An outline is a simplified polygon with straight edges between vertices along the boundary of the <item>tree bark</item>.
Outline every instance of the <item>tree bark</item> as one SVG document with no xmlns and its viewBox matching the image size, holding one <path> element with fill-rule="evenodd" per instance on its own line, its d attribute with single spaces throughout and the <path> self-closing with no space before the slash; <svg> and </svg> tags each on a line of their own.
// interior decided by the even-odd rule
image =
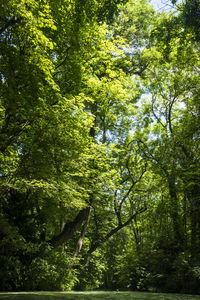
<svg viewBox="0 0 200 300">
<path fill-rule="evenodd" d="M 69 222 L 66 223 L 61 233 L 56 236 L 55 236 L 48 242 L 54 247 L 55 247 L 67 242 L 81 226 L 82 224 L 85 220 L 88 214 L 88 210 L 90 210 L 91 209 L 87 207 L 87 208 L 82 209 L 78 214 L 73 221 Z"/>
<path fill-rule="evenodd" d="M 182 223 L 178 212 L 178 198 L 176 190 L 175 181 L 175 177 L 173 173 L 168 177 L 168 182 L 170 198 L 171 206 L 171 216 L 173 224 L 173 229 L 174 233 L 175 243 L 181 247 L 185 247 L 185 240 Z"/>
<path fill-rule="evenodd" d="M 86 218 L 84 223 L 83 226 L 80 237 L 78 241 L 76 249 L 73 257 L 76 258 L 79 254 L 81 250 L 83 243 L 84 239 L 88 224 L 89 220 L 90 210 L 90 208 L 88 208 L 85 218 Z"/>
</svg>

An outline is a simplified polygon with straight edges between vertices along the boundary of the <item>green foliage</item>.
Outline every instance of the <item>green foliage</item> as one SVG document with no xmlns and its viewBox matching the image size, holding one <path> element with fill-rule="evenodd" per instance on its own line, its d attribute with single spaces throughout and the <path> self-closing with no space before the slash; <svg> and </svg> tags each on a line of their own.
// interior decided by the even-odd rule
<svg viewBox="0 0 200 300">
<path fill-rule="evenodd" d="M 22 265 L 19 259 L 19 257 L 13 256 L 9 256 L 9 257 L 5 254 L 1 254 L 0 261 L 2 267 L 4 268 L 4 272 L 2 273 L 1 274 L 0 281 L 1 279 L 1 290 L 4 290 L 11 291 L 14 289 L 19 289 L 21 288 L 22 276 L 21 268 L 22 270 Z"/>
<path fill-rule="evenodd" d="M 34 258 L 24 272 L 23 288 L 26 290 L 69 290 L 73 287 L 77 280 L 77 276 L 76 271 L 72 269 L 72 261 L 67 253 L 59 252 L 52 249 L 46 248 L 42 256 L 38 256 Z"/>
<path fill-rule="evenodd" d="M 199 118 L 200 67 L 198 33 L 198 1 L 186 1 L 185 5 L 177 5 L 177 12 L 157 14 L 146 1 L 65 1 L 8 0 L 0 3 L 0 180 L 0 262 L 4 270 L 0 276 L 2 290 L 68 290 L 72 289 L 87 290 L 100 288 L 199 293 L 200 225 L 200 209 Z"/>
<path fill-rule="evenodd" d="M 86 263 L 85 264 L 81 264 L 77 266 L 78 272 L 78 282 L 74 285 L 74 289 L 77 290 L 87 291 L 90 290 L 98 289 L 102 286 L 104 277 L 104 271 L 105 273 L 106 266 L 101 255 L 97 250 L 94 255 L 88 259 Z"/>
<path fill-rule="evenodd" d="M 186 1 L 183 6 L 182 13 L 182 15 L 183 23 L 187 31 L 189 28 L 189 32 L 190 30 L 194 33 L 195 37 L 195 40 L 199 41 L 200 27 L 199 19 L 200 13 L 200 4 L 199 0 L 189 0 L 191 1 Z"/>
</svg>

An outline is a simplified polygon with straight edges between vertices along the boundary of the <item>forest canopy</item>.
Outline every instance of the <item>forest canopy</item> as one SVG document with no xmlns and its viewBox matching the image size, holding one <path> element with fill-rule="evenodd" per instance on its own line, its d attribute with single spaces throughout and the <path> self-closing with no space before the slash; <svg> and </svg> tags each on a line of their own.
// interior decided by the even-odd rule
<svg viewBox="0 0 200 300">
<path fill-rule="evenodd" d="M 2 270 L 0 274 L 1 290 L 64 290 L 119 289 L 192 293 L 200 294 L 200 87 L 199 0 L 170 1 L 171 11 L 156 12 L 147 0 L 86 0 L 0 0 L 0 209 L 0 263 Z"/>
</svg>

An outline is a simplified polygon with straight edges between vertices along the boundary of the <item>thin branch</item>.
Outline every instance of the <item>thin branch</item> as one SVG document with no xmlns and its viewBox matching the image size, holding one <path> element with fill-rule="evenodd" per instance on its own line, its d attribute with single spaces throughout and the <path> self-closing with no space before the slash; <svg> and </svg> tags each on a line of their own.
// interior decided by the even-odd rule
<svg viewBox="0 0 200 300">
<path fill-rule="evenodd" d="M 8 21 L 7 22 L 1 29 L 0 27 L 0 34 L 1 34 L 6 31 L 9 27 L 16 24 L 20 22 L 20 19 L 19 18 L 17 19 L 14 17 L 12 18 Z"/>
<path fill-rule="evenodd" d="M 56 66 L 55 64 L 55 69 L 57 69 L 65 63 L 68 57 L 68 55 L 69 49 L 72 47 L 68 47 L 65 51 L 65 56 Z M 53 73 L 56 74 L 56 72 Z"/>
<path fill-rule="evenodd" d="M 123 204 L 129 195 L 136 184 L 141 180 L 143 176 L 146 171 L 146 165 L 144 169 L 145 170 L 143 170 L 138 179 L 133 182 L 126 194 L 121 201 L 119 207 L 119 209 L 118 209 L 120 213 Z"/>
<path fill-rule="evenodd" d="M 147 150 L 147 154 L 145 151 L 145 150 L 142 149 L 143 153 L 146 157 L 151 159 L 157 163 L 163 171 L 168 178 L 169 174 L 167 170 L 166 169 L 158 159 L 150 152 L 149 151 L 147 146 L 142 140 L 138 140 L 138 143 L 140 143 L 144 145 Z"/>
<path fill-rule="evenodd" d="M 158 122 L 159 123 L 160 123 L 162 127 L 166 130 L 166 125 L 164 125 L 160 118 L 157 116 L 154 110 L 154 101 L 152 101 L 152 112 L 154 116 Z"/>
<path fill-rule="evenodd" d="M 6 144 L 1 147 L 0 146 L 0 150 L 4 153 L 7 148 L 11 145 L 12 145 L 12 144 L 16 137 L 20 136 L 24 131 L 27 127 L 29 125 L 34 121 L 27 121 L 17 130 L 16 131 L 8 140 Z"/>
<path fill-rule="evenodd" d="M 175 95 L 171 102 L 169 106 L 168 119 L 169 125 L 169 129 L 172 135 L 173 132 L 172 127 L 171 116 L 173 105 L 175 102 L 176 98 Z"/>
<path fill-rule="evenodd" d="M 91 254 L 100 246 L 108 240 L 115 234 L 123 228 L 130 224 L 133 219 L 138 215 L 145 211 L 148 208 L 144 207 L 140 209 L 137 212 L 129 218 L 125 223 L 121 224 L 120 224 L 109 232 L 103 239 L 98 242 L 95 243 L 91 245 L 90 249 L 89 249 L 87 254 Z"/>
</svg>

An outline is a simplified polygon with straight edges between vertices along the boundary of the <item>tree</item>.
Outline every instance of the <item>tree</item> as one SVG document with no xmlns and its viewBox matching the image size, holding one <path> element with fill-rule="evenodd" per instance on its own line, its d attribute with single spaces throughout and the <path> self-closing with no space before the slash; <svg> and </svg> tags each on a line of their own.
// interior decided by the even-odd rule
<svg viewBox="0 0 200 300">
<path fill-rule="evenodd" d="M 90 163 L 94 154 L 90 155 L 93 142 L 89 134 L 93 119 L 82 109 L 86 97 L 79 93 L 79 88 L 87 51 L 83 51 L 85 44 L 80 45 L 87 36 L 90 45 L 92 28 L 96 22 L 111 18 L 118 2 L 109 3 L 99 2 L 97 6 L 94 1 L 90 1 L 90 5 L 81 1 L 62 2 L 46 1 L 10 1 L 6 3 L 1 2 L 1 23 L 0 30 L 2 47 L 0 56 L 1 74 L 1 162 L 1 235 L 2 239 L 1 248 L 1 259 L 4 266 L 8 261 L 8 254 L 11 258 L 9 266 L 10 270 L 17 255 L 18 265 L 9 279 L 9 270 L 4 280 L 4 288 L 13 289 L 19 287 L 26 286 L 25 278 L 30 275 L 26 268 L 34 259 L 34 253 L 40 253 L 44 256 L 47 246 L 46 241 L 52 240 L 53 235 L 58 237 L 60 233 L 60 222 L 68 222 L 71 226 L 71 236 L 84 220 L 79 217 L 87 210 L 89 195 L 88 187 L 85 183 L 91 171 Z M 24 253 L 17 254 L 22 248 Z"/>
<path fill-rule="evenodd" d="M 0 261 L 5 270 L 1 275 L 2 289 L 14 290 L 19 289 L 69 289 L 73 288 L 86 289 L 102 287 L 113 288 L 127 288 L 141 290 L 199 292 L 199 247 L 200 237 L 199 204 L 199 50 L 196 25 L 185 24 L 186 7 L 181 4 L 175 13 L 156 14 L 150 6 L 144 1 L 94 1 L 21 1 L 11 0 L 1 4 L 0 21 L 0 37 L 2 46 L 0 52 L 1 81 L 0 104 L 0 190 L 1 194 L 0 213 Z"/>
<path fill-rule="evenodd" d="M 133 137 L 137 142 L 143 156 L 151 165 L 152 174 L 156 181 L 160 178 L 153 196 L 153 202 L 156 206 L 151 209 L 165 226 L 160 225 L 159 234 L 155 236 L 154 245 L 150 253 L 157 253 L 158 257 L 162 254 L 167 260 L 166 269 L 162 271 L 158 268 L 153 270 L 147 261 L 142 265 L 152 274 L 163 272 L 157 282 L 152 278 L 149 284 L 157 286 L 165 286 L 165 290 L 181 290 L 188 291 L 192 289 L 198 291 L 197 284 L 199 279 L 192 270 L 198 268 L 196 263 L 198 239 L 198 225 L 196 221 L 198 210 L 198 203 L 199 187 L 197 183 L 199 170 L 198 149 L 199 142 L 197 138 L 199 130 L 199 107 L 196 102 L 196 97 L 198 93 L 198 71 L 199 61 L 197 48 L 191 41 L 191 34 L 184 35 L 185 41 L 179 35 L 181 28 L 178 24 L 174 23 L 174 17 L 170 15 L 167 19 L 165 15 L 161 17 L 161 26 L 153 30 L 153 43 L 151 53 L 146 48 L 143 54 L 153 60 L 145 72 L 146 77 L 143 82 L 146 95 L 141 104 L 141 116 L 139 120 L 137 137 Z M 184 273 L 183 280 L 188 280 L 188 284 L 185 288 L 183 281 L 175 279 L 179 273 Z M 152 239 L 151 231 L 144 230 Z M 190 192 L 186 191 L 188 186 L 192 187 Z M 166 215 L 166 220 L 161 212 L 160 208 Z M 195 175 L 190 178 L 189 173 Z M 153 256 L 155 268 L 155 257 Z M 186 169 L 191 171 L 187 173 Z"/>
</svg>

